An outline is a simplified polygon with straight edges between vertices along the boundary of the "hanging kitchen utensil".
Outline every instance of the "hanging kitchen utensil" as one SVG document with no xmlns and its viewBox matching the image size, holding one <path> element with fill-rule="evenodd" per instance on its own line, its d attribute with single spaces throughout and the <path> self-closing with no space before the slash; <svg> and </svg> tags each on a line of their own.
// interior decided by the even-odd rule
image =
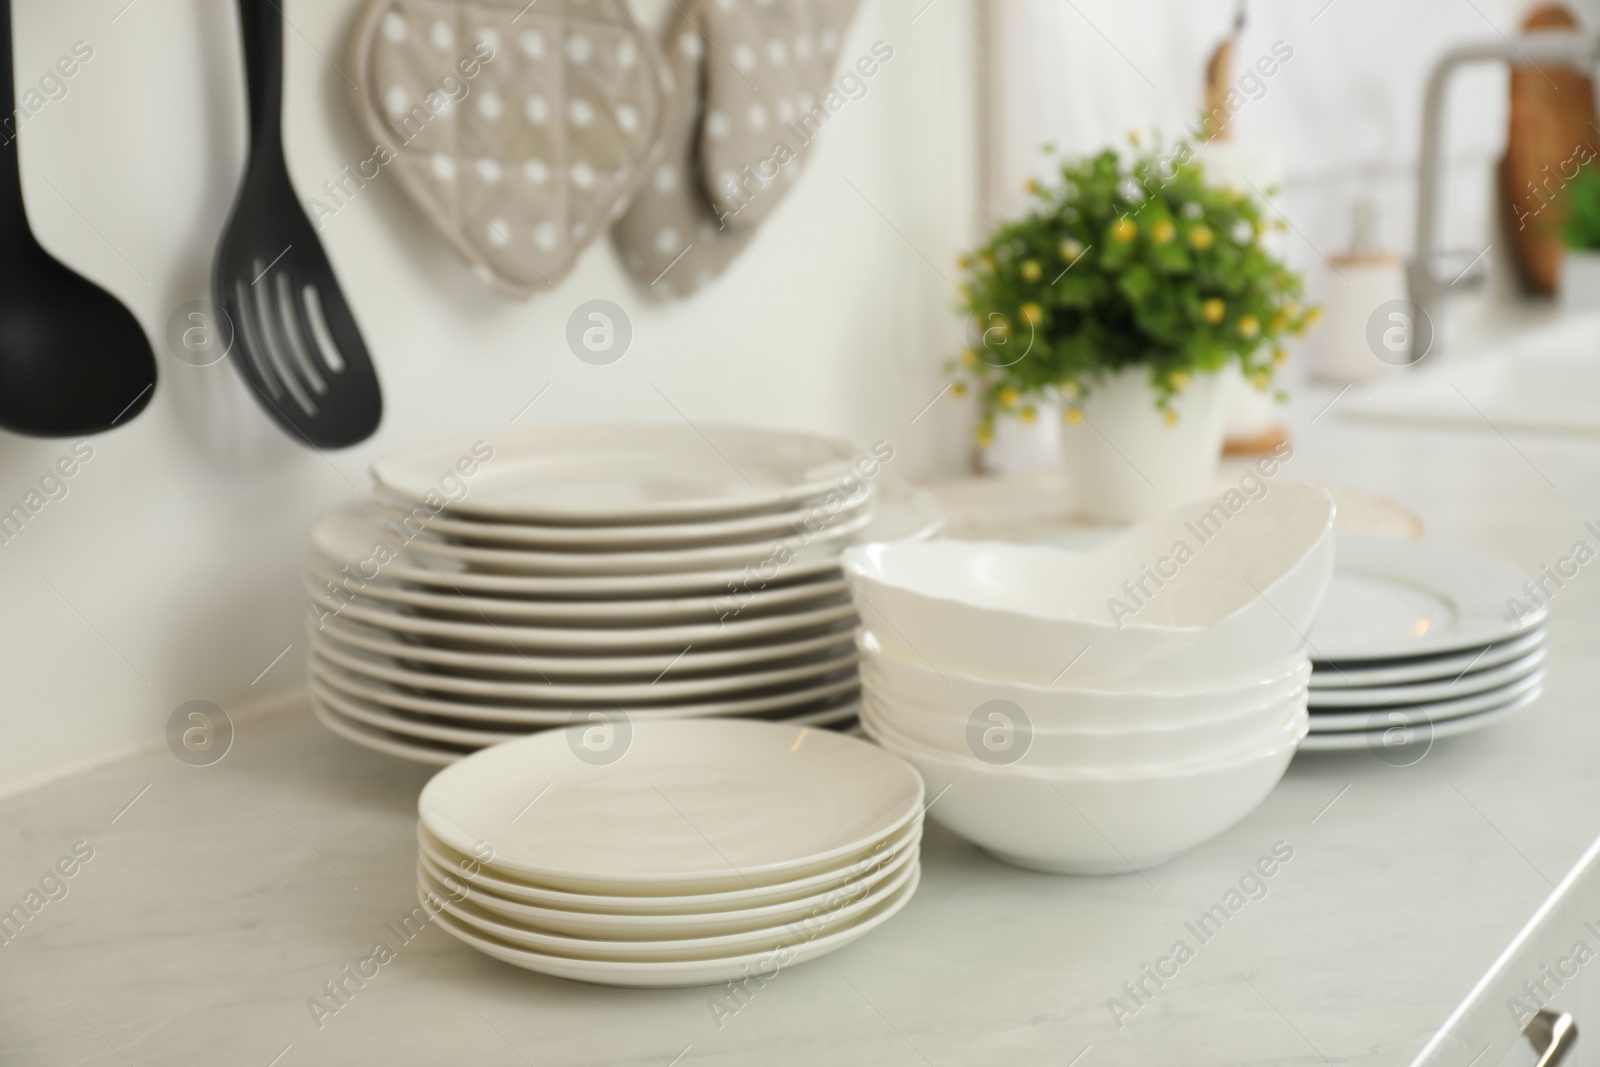
<svg viewBox="0 0 1600 1067">
<path fill-rule="evenodd" d="M 800 170 L 814 140 L 850 97 L 867 92 L 867 79 L 894 53 L 882 42 L 834 81 L 840 43 L 854 15 L 858 0 L 779 0 L 740 4 L 721 0 L 706 6 L 702 27 L 709 45 L 704 85 L 705 103 L 699 141 L 702 180 L 713 207 L 727 226 L 758 226 L 776 206 Z"/>
<path fill-rule="evenodd" d="M 154 391 L 156 372 L 152 349 L 138 321 L 116 298 L 58 261 L 40 246 L 29 227 L 20 181 L 10 6 L 9 0 L 0 0 L 0 102 L 5 120 L 0 129 L 0 426 L 17 433 L 39 436 L 75 436 L 107 430 L 130 419 L 147 405 Z"/>
<path fill-rule="evenodd" d="M 244 179 L 216 256 L 213 278 L 215 300 L 233 323 L 235 339 L 233 359 L 265 408 L 297 437 L 316 448 L 349 446 L 373 434 L 381 419 L 382 401 L 378 380 L 362 336 L 320 242 L 290 183 L 282 145 L 283 15 L 276 0 L 238 0 L 248 85 L 251 145 Z"/>
<path fill-rule="evenodd" d="M 630 201 L 659 149 L 667 71 L 651 42 L 638 30 L 622 0 L 591 0 L 533 5 L 521 0 L 466 4 L 451 0 L 370 0 L 357 21 L 351 44 L 355 110 L 379 149 L 369 179 L 380 166 L 393 172 L 406 194 L 449 243 L 497 292 L 522 299 L 555 285 L 569 272 L 578 255 Z"/>
<path fill-rule="evenodd" d="M 631 206 L 613 228 L 612 238 L 625 266 L 634 277 L 655 290 L 685 297 L 718 276 L 742 252 L 756 231 L 753 227 L 722 227 L 704 192 L 697 162 L 697 145 L 702 116 L 700 93 L 707 49 L 697 25 L 703 24 L 705 5 L 690 3 L 676 9 L 666 27 L 661 50 L 672 76 L 662 135 L 663 152 Z"/>
</svg>

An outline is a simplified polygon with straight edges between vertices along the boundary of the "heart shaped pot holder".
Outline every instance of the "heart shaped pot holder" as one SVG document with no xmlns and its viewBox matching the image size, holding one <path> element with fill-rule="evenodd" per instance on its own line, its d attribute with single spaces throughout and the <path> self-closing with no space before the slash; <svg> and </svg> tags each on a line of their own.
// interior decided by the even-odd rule
<svg viewBox="0 0 1600 1067">
<path fill-rule="evenodd" d="M 612 234 L 628 272 L 654 290 L 687 296 L 721 274 L 747 246 L 759 223 L 778 203 L 803 164 L 807 144 L 821 126 L 805 124 L 804 117 L 827 90 L 837 45 L 852 16 L 858 0 L 696 0 L 678 5 L 664 32 L 661 50 L 681 91 L 669 98 L 663 130 L 665 153 Z M 714 198 L 707 177 L 707 148 L 715 144 L 714 160 L 737 183 L 745 166 L 754 174 L 780 140 L 791 147 L 776 186 L 770 180 L 748 197 L 731 187 L 726 197 Z M 794 120 L 806 141 L 790 130 L 750 126 L 750 117 Z M 765 61 L 755 61 L 748 73 L 738 71 L 737 62 L 751 59 L 756 40 L 763 41 Z M 745 127 L 736 131 L 729 115 L 745 115 Z M 722 57 L 717 41 L 727 42 L 735 50 Z"/>
<path fill-rule="evenodd" d="M 371 0 L 359 15 L 351 41 L 355 109 L 366 131 L 377 143 L 372 157 L 361 164 L 358 185 L 390 170 L 415 205 L 457 252 L 497 291 L 523 299 L 558 284 L 594 237 L 627 208 L 659 152 L 671 77 L 651 41 L 633 23 L 623 0 L 542 0 L 536 7 L 523 0 Z"/>
<path fill-rule="evenodd" d="M 819 105 L 831 88 L 840 43 L 854 15 L 858 0 L 711 0 L 705 30 L 710 47 L 705 74 L 705 115 L 699 142 L 702 179 L 715 211 L 726 225 L 738 227 L 756 226 L 769 215 L 800 170 L 810 143 L 833 116 L 831 110 Z"/>
</svg>

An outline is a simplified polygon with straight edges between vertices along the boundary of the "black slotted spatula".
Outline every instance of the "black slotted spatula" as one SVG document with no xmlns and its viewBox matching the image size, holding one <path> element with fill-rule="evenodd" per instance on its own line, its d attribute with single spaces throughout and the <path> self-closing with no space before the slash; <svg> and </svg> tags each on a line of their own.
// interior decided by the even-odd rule
<svg viewBox="0 0 1600 1067">
<path fill-rule="evenodd" d="M 316 448 L 343 447 L 362 441 L 376 430 L 382 415 L 381 388 L 362 336 L 314 229 L 292 188 L 283 151 L 282 130 L 284 16 L 276 0 L 238 0 L 249 96 L 250 148 L 245 176 L 214 262 L 213 283 L 215 300 L 232 322 L 234 362 L 268 412 L 300 439 Z"/>
</svg>

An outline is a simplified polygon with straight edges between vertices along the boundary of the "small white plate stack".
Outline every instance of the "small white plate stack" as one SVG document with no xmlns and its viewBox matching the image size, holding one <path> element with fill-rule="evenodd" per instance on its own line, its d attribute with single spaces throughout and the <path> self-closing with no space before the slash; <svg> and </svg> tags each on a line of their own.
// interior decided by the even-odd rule
<svg viewBox="0 0 1600 1067">
<path fill-rule="evenodd" d="M 865 935 L 903 908 L 917 888 L 924 791 L 914 769 L 870 743 L 821 729 L 737 720 L 636 723 L 627 734 L 597 739 L 592 729 L 552 730 L 479 752 L 438 773 L 420 796 L 418 898 L 442 930 L 470 946 L 515 966 L 568 979 L 623 986 L 693 986 L 760 976 L 768 981 L 785 967 L 831 952 Z"/>
<path fill-rule="evenodd" d="M 1336 574 L 1310 637 L 1314 665 L 1310 694 L 1311 734 L 1300 747 L 1307 751 L 1370 749 L 1389 762 L 1406 763 L 1422 758 L 1432 741 L 1492 725 L 1531 705 L 1542 692 L 1547 654 L 1549 589 L 1541 593 L 1528 576 L 1478 557 L 1428 543 L 1388 538 L 1338 535 Z"/>
<path fill-rule="evenodd" d="M 883 469 L 893 452 L 855 449 L 847 443 L 810 435 L 713 426 L 590 426 L 523 429 L 387 457 L 373 466 L 378 494 L 323 514 L 314 527 L 304 575 L 311 646 L 308 683 L 317 715 L 330 729 L 359 744 L 410 759 L 441 764 L 530 731 L 577 722 L 720 716 L 758 716 L 821 725 L 848 723 L 858 711 L 854 611 L 838 565 L 840 552 L 856 539 L 930 536 L 940 524 L 930 496 L 891 481 Z"/>
</svg>

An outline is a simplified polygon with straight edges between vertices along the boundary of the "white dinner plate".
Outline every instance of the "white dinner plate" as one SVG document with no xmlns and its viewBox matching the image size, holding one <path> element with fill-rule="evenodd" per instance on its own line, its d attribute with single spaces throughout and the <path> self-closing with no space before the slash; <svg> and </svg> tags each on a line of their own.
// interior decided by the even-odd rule
<svg viewBox="0 0 1600 1067">
<path fill-rule="evenodd" d="M 860 656 L 853 645 L 833 653 L 811 657 L 799 664 L 739 673 L 690 678 L 669 676 L 648 682 L 510 682 L 415 670 L 385 656 L 373 655 L 330 642 L 319 641 L 313 634 L 312 653 L 354 674 L 422 691 L 508 701 L 527 701 L 549 705 L 577 704 L 591 707 L 641 704 L 655 706 L 720 695 L 753 693 L 781 686 L 811 682 L 853 667 Z"/>
<path fill-rule="evenodd" d="M 1548 654 L 1548 648 L 1541 646 L 1514 661 L 1492 668 L 1464 673 L 1456 677 L 1412 684 L 1315 690 L 1311 692 L 1309 704 L 1313 713 L 1344 708 L 1366 708 L 1399 705 L 1416 705 L 1435 701 L 1456 699 L 1501 688 L 1539 671 Z"/>
<path fill-rule="evenodd" d="M 420 763 L 443 766 L 452 764 L 473 752 L 473 748 L 421 741 L 397 735 L 359 723 L 339 714 L 326 704 L 313 698 L 311 704 L 314 716 L 333 733 L 359 746 L 391 756 Z"/>
<path fill-rule="evenodd" d="M 436 742 L 476 749 L 518 738 L 540 730 L 571 725 L 570 719 L 551 726 L 525 725 L 498 728 L 477 728 L 457 723 L 443 723 L 421 719 L 345 695 L 313 676 L 308 679 L 308 690 L 313 700 L 322 702 L 333 712 L 350 721 L 385 731 L 395 736 L 430 743 Z M 848 695 L 772 714 L 763 720 L 822 726 L 835 725 L 857 717 L 860 710 L 860 697 Z M 663 718 L 629 713 L 629 723 Z"/>
<path fill-rule="evenodd" d="M 324 619 L 320 627 L 309 622 L 307 628 L 315 645 L 340 645 L 414 664 L 426 664 L 443 672 L 478 677 L 601 680 L 624 678 L 654 679 L 670 673 L 679 676 L 717 672 L 732 673 L 829 651 L 854 641 L 854 624 L 836 625 L 829 631 L 801 637 L 783 637 L 744 647 L 696 651 L 691 644 L 674 651 L 647 653 L 634 656 L 584 655 L 534 655 L 464 651 L 399 640 L 378 629 L 338 619 Z"/>
<path fill-rule="evenodd" d="M 725 545 L 628 552 L 535 551 L 530 549 L 485 547 L 435 539 L 425 534 L 409 541 L 408 549 L 428 567 L 463 567 L 474 573 L 541 576 L 569 576 L 646 575 L 751 567 L 803 551 L 811 554 L 837 552 L 869 523 L 870 512 L 859 511 L 836 518 L 825 527 L 773 539 Z"/>
<path fill-rule="evenodd" d="M 1314 711 L 1310 714 L 1311 730 L 1317 733 L 1368 730 L 1379 720 L 1388 723 L 1407 721 L 1423 722 L 1430 721 L 1438 722 L 1486 711 L 1543 685 L 1546 672 L 1542 669 L 1496 689 L 1454 699 L 1415 704 L 1397 705 L 1346 711 Z"/>
<path fill-rule="evenodd" d="M 703 648 L 760 641 L 796 631 L 821 628 L 855 616 L 849 597 L 776 615 L 746 617 L 741 613 L 724 621 L 681 626 L 584 628 L 527 626 L 437 619 L 420 616 L 377 602 L 342 602 L 309 582 L 303 582 L 307 595 L 331 615 L 368 624 L 392 632 L 426 637 L 433 643 L 467 648 L 518 649 L 532 653 L 669 650 L 675 654 L 690 646 Z"/>
<path fill-rule="evenodd" d="M 568 958 L 628 962 L 668 962 L 695 960 L 764 951 L 780 946 L 802 931 L 817 933 L 846 927 L 896 894 L 920 869 L 914 861 L 884 882 L 868 886 L 851 884 L 834 891 L 816 915 L 750 930 L 652 940 L 577 937 L 538 930 L 523 922 L 479 905 L 480 896 L 459 881 L 453 887 L 437 880 L 419 863 L 418 889 L 437 894 L 444 902 L 445 911 L 475 931 L 527 949 Z"/>
<path fill-rule="evenodd" d="M 417 694 L 350 673 L 314 655 L 309 660 L 308 674 L 340 695 L 391 710 L 481 724 L 497 724 L 526 731 L 544 727 L 571 725 L 574 716 L 597 709 L 575 705 L 541 706 L 528 703 L 513 705 L 451 700 Z M 723 700 L 661 705 L 631 705 L 626 711 L 631 717 L 660 719 L 767 714 L 822 704 L 843 696 L 854 696 L 859 690 L 859 678 L 852 670 L 751 696 Z"/>
<path fill-rule="evenodd" d="M 616 961 L 578 960 L 534 952 L 481 934 L 443 913 L 436 914 L 433 920 L 443 931 L 486 954 L 522 968 L 562 978 L 606 985 L 661 988 L 720 984 L 758 974 L 771 978 L 783 969 L 835 951 L 866 935 L 901 910 L 914 894 L 920 879 L 920 867 L 917 874 L 893 897 L 849 926 L 811 938 L 799 933 L 789 945 L 779 950 L 706 960 L 635 963 Z"/>
<path fill-rule="evenodd" d="M 1483 712 L 1433 724 L 1417 735 L 1418 741 L 1443 739 L 1481 729 L 1506 719 L 1532 704 L 1542 694 L 1542 687 L 1537 686 L 1510 702 Z M 1365 749 L 1384 751 L 1387 732 L 1401 724 L 1395 723 L 1381 729 L 1320 733 L 1312 733 L 1301 741 L 1298 752 L 1350 751 Z"/>
<path fill-rule="evenodd" d="M 746 886 L 718 893 L 657 896 L 573 893 L 522 883 L 512 874 L 494 869 L 491 860 L 480 861 L 441 844 L 418 822 L 417 835 L 420 854 L 478 889 L 515 901 L 594 916 L 619 915 L 643 916 L 704 915 L 715 913 L 736 913 L 752 908 L 790 902 L 824 893 L 862 878 L 905 856 L 918 854 L 924 819 L 919 815 L 903 828 L 862 852 L 845 858 L 838 867 L 800 879 L 771 886 Z"/>
<path fill-rule="evenodd" d="M 603 526 L 570 526 L 526 524 L 502 521 L 481 521 L 453 516 L 446 511 L 435 514 L 417 511 L 402 502 L 380 499 L 379 504 L 386 515 L 398 519 L 409 519 L 434 535 L 473 545 L 592 552 L 663 550 L 785 538 L 832 513 L 833 522 L 841 522 L 871 508 L 872 492 L 858 492 L 831 508 L 811 503 L 783 511 L 697 522 Z"/>
<path fill-rule="evenodd" d="M 1317 690 L 1404 684 L 1441 679 L 1453 679 L 1470 670 L 1483 670 L 1515 660 L 1545 644 L 1549 633 L 1548 626 L 1541 626 L 1521 637 L 1466 652 L 1424 657 L 1412 660 L 1382 662 L 1378 665 L 1358 665 L 1354 663 L 1315 663 L 1310 685 L 1313 691 Z"/>
<path fill-rule="evenodd" d="M 541 576 L 486 574 L 427 565 L 407 548 L 415 534 L 385 522 L 377 506 L 366 501 L 353 501 L 326 511 L 313 523 L 310 541 L 314 556 L 321 556 L 328 569 L 337 573 L 346 567 L 358 579 L 405 582 L 443 591 L 511 597 L 638 600 L 645 597 L 703 595 L 720 599 L 732 591 L 777 589 L 822 579 L 829 582 L 841 581 L 836 546 L 801 549 L 790 562 L 765 568 L 730 568 L 701 572 L 599 576 Z M 930 492 L 891 481 L 882 484 L 871 522 L 853 538 L 857 542 L 927 539 L 942 529 L 944 515 Z"/>
<path fill-rule="evenodd" d="M 1533 605 L 1522 588 L 1527 576 L 1492 561 L 1429 542 L 1337 534 L 1335 574 L 1308 638 L 1315 661 L 1382 660 L 1473 650 L 1515 638 L 1543 624 L 1549 605 Z M 1530 612 L 1515 618 L 1508 605 L 1513 600 L 1528 604 Z"/>
<path fill-rule="evenodd" d="M 848 584 L 841 579 L 812 581 L 770 588 L 740 588 L 737 596 L 724 587 L 719 594 L 634 600 L 537 600 L 420 589 L 379 578 L 364 582 L 352 580 L 320 558 L 307 559 L 305 574 L 325 600 L 334 597 L 349 603 L 391 604 L 406 606 L 422 616 L 483 622 L 571 627 L 634 627 L 700 624 L 804 610 L 816 602 L 850 592 Z"/>
<path fill-rule="evenodd" d="M 660 940 L 706 937 L 768 928 L 801 919 L 815 910 L 825 911 L 846 899 L 854 899 L 874 887 L 885 886 L 915 860 L 919 850 L 902 848 L 865 870 L 861 876 L 834 887 L 791 900 L 745 908 L 669 914 L 629 913 L 594 913 L 537 905 L 498 895 L 422 854 L 419 861 L 434 882 L 442 883 L 481 908 L 522 927 L 572 937 L 611 940 Z"/>
<path fill-rule="evenodd" d="M 605 754 L 586 749 L 584 727 L 551 730 L 483 750 L 432 778 L 418 799 L 419 814 L 425 827 L 449 847 L 468 854 L 480 840 L 492 846 L 495 865 L 543 885 L 576 892 L 697 893 L 788 881 L 837 866 L 839 860 L 892 834 L 921 813 L 923 780 L 909 764 L 873 745 L 824 730 L 734 718 L 632 723 L 629 731 L 616 730 Z"/>
<path fill-rule="evenodd" d="M 877 468 L 871 454 L 840 440 L 810 434 L 718 425 L 661 424 L 521 427 L 471 439 L 444 442 L 384 457 L 373 465 L 372 474 L 381 489 L 407 502 L 424 503 L 447 500 L 450 514 L 500 520 L 577 525 L 604 525 L 705 519 L 781 509 L 842 486 L 860 485 L 852 464 L 864 456 Z"/>
</svg>

